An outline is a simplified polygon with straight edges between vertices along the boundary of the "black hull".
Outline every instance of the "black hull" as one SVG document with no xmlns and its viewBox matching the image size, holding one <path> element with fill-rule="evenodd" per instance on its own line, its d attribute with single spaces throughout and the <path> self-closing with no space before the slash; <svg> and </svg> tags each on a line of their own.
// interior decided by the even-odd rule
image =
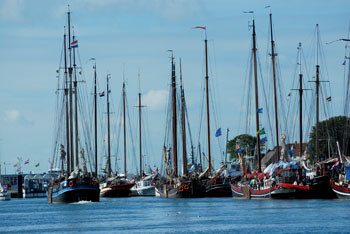
<svg viewBox="0 0 350 234">
<path fill-rule="evenodd" d="M 227 184 L 213 184 L 206 187 L 206 197 L 232 197 L 232 193 L 230 184 L 229 183 Z"/>
<path fill-rule="evenodd" d="M 67 187 L 58 191 L 54 192 L 52 191 L 52 187 L 49 188 L 48 195 L 48 203 L 71 203 L 83 201 L 99 202 L 99 191 L 100 193 L 98 186 L 86 185 L 78 185 L 71 187 Z"/>
<path fill-rule="evenodd" d="M 131 188 L 135 185 L 132 183 L 129 184 L 123 184 L 110 187 L 106 187 L 101 189 L 100 196 L 104 198 L 108 198 L 123 197 L 129 197 L 131 194 Z"/>
<path fill-rule="evenodd" d="M 311 190 L 306 190 L 296 189 L 295 196 L 296 199 L 332 199 L 336 198 L 336 195 L 332 189 L 332 188 L 329 181 L 330 181 L 330 177 L 331 176 L 328 175 L 324 176 L 318 176 L 312 179 L 312 180 L 309 186 Z"/>
</svg>

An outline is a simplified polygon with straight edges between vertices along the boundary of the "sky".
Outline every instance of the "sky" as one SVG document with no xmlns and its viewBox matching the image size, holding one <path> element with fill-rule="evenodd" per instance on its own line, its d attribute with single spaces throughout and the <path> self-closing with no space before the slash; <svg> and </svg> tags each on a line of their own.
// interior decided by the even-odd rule
<svg viewBox="0 0 350 234">
<path fill-rule="evenodd" d="M 66 23 L 67 4 L 72 12 L 72 24 L 79 43 L 79 52 L 87 86 L 93 79 L 91 57 L 96 58 L 99 83 L 104 86 L 106 74 L 111 74 L 111 86 L 115 106 L 120 102 L 120 93 L 124 76 L 127 87 L 127 93 L 133 121 L 137 121 L 136 111 L 139 73 L 145 113 L 149 132 L 146 157 L 149 164 L 159 166 L 161 160 L 170 76 L 170 55 L 168 50 L 173 50 L 177 67 L 181 56 L 183 78 L 194 143 L 198 142 L 202 92 L 204 83 L 204 30 L 191 28 L 197 26 L 207 26 L 209 65 L 209 79 L 213 110 L 211 133 L 213 145 L 213 152 L 216 162 L 220 161 L 220 153 L 226 140 L 226 128 L 230 129 L 229 140 L 242 133 L 240 121 L 243 112 L 242 105 L 245 95 L 243 87 L 247 72 L 247 63 L 251 49 L 251 32 L 248 26 L 255 17 L 259 54 L 262 64 L 266 64 L 268 44 L 269 16 L 270 10 L 273 15 L 273 24 L 283 86 L 291 89 L 296 78 L 295 73 L 298 42 L 302 43 L 306 55 L 314 52 L 313 44 L 315 32 L 315 24 L 319 26 L 327 71 L 325 79 L 330 80 L 327 95 L 332 95 L 332 107 L 331 116 L 340 115 L 342 111 L 344 68 L 344 42 L 338 42 L 327 45 L 326 42 L 347 37 L 350 20 L 349 4 L 347 0 L 330 1 L 324 0 L 267 1 L 261 0 L 236 1 L 222 0 L 217 1 L 203 0 L 106 0 L 102 1 L 88 0 L 55 1 L 37 0 L 0 0 L 0 75 L 1 79 L 0 94 L 0 158 L 3 168 L 9 173 L 15 173 L 15 165 L 19 157 L 30 162 L 22 167 L 24 173 L 31 171 L 38 173 L 47 171 L 52 153 L 52 141 L 54 132 L 56 77 L 56 71 L 59 66 L 62 47 L 63 28 Z M 223 134 L 220 138 L 214 138 L 215 130 L 221 126 Z M 254 11 L 254 14 L 244 14 L 243 11 Z M 265 67 L 262 65 L 262 74 L 267 73 Z"/>
</svg>

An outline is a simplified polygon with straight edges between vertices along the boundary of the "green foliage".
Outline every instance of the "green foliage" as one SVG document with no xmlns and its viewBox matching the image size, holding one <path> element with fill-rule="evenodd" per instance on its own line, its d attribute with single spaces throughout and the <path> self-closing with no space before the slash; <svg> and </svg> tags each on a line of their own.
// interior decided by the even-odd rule
<svg viewBox="0 0 350 234">
<path fill-rule="evenodd" d="M 245 155 L 253 155 L 254 153 L 255 148 L 257 140 L 256 137 L 252 136 L 248 134 L 242 134 L 238 136 L 228 142 L 227 151 L 230 155 L 230 160 L 232 160 L 238 157 L 238 155 L 236 152 L 236 141 L 239 140 L 242 152 Z"/>
<path fill-rule="evenodd" d="M 345 155 L 349 155 L 350 151 L 350 146 L 349 142 L 350 138 L 350 118 L 343 116 L 336 116 L 324 121 L 319 123 L 319 155 L 322 159 L 328 157 L 328 138 L 330 141 L 331 156 L 337 155 L 337 147 L 336 143 L 338 140 L 341 150 L 341 152 L 345 154 Z M 310 134 L 310 142 L 312 145 L 312 150 L 311 155 L 315 157 L 316 128 L 314 125 Z"/>
</svg>

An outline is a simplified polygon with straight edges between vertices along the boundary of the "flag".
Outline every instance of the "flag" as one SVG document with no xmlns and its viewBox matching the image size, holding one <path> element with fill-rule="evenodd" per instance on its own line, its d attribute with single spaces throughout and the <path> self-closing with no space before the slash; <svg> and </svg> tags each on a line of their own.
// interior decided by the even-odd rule
<svg viewBox="0 0 350 234">
<path fill-rule="evenodd" d="M 330 96 L 325 99 L 329 102 L 331 101 L 331 96 Z"/>
<path fill-rule="evenodd" d="M 61 70 L 56 70 L 56 73 L 59 73 L 60 71 Z"/>
<path fill-rule="evenodd" d="M 13 165 L 15 166 L 13 167 L 17 167 L 18 165 L 18 163 L 17 163 Z"/>
<path fill-rule="evenodd" d="M 105 96 L 104 91 L 98 94 L 100 97 L 104 97 Z"/>
<path fill-rule="evenodd" d="M 78 46 L 78 41 L 76 40 L 72 42 L 71 42 L 70 46 L 72 47 L 70 48 L 77 48 Z"/>
<path fill-rule="evenodd" d="M 260 135 L 266 134 L 265 133 L 264 128 L 261 129 L 255 134 Z"/>
<path fill-rule="evenodd" d="M 40 163 L 38 163 L 34 166 L 37 167 L 41 166 L 40 165 Z"/>
<path fill-rule="evenodd" d="M 263 108 L 258 108 L 257 111 L 257 113 L 263 113 Z"/>
<path fill-rule="evenodd" d="M 218 137 L 222 135 L 221 130 L 221 128 L 218 128 L 215 134 L 216 137 Z"/>
<path fill-rule="evenodd" d="M 206 30 L 206 27 L 198 26 L 192 28 L 194 29 L 198 28 L 201 29 Z"/>
<path fill-rule="evenodd" d="M 265 136 L 264 138 L 260 139 L 260 142 L 267 142 L 267 137 Z"/>
<path fill-rule="evenodd" d="M 79 74 L 82 75 L 82 71 L 79 71 Z"/>
<path fill-rule="evenodd" d="M 345 59 L 342 65 L 346 65 L 346 61 Z"/>
<path fill-rule="evenodd" d="M 290 94 L 289 92 L 288 97 L 291 96 L 291 92 Z"/>
<path fill-rule="evenodd" d="M 29 159 L 25 161 L 24 164 L 28 164 L 29 163 Z"/>
<path fill-rule="evenodd" d="M 260 142 L 260 146 L 265 146 L 266 144 L 266 142 Z"/>
<path fill-rule="evenodd" d="M 339 158 L 332 167 L 331 170 L 332 171 L 338 168 L 339 164 Z"/>
</svg>

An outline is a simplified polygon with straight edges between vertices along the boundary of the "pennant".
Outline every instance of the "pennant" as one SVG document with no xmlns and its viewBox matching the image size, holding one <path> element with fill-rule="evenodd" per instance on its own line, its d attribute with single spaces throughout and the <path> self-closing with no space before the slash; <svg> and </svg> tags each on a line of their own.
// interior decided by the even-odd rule
<svg viewBox="0 0 350 234">
<path fill-rule="evenodd" d="M 28 164 L 29 163 L 29 159 L 25 161 L 24 164 Z"/>
<path fill-rule="evenodd" d="M 222 135 L 221 130 L 221 128 L 218 128 L 215 134 L 216 137 L 218 137 Z"/>
<path fill-rule="evenodd" d="M 104 97 L 105 96 L 104 91 L 98 94 L 100 97 Z"/>
<path fill-rule="evenodd" d="M 78 41 L 76 40 L 70 43 L 71 48 L 77 48 L 78 46 Z"/>
<path fill-rule="evenodd" d="M 263 108 L 258 108 L 257 111 L 257 113 L 261 113 L 262 115 L 263 111 Z"/>
<path fill-rule="evenodd" d="M 13 167 L 17 167 L 18 165 L 18 163 L 17 163 L 13 165 L 15 166 Z"/>
<path fill-rule="evenodd" d="M 34 166 L 37 167 L 41 166 L 40 165 L 40 163 L 38 163 Z"/>
<path fill-rule="evenodd" d="M 191 28 L 194 29 L 198 28 L 201 29 L 206 30 L 206 27 L 198 26 Z"/>
<path fill-rule="evenodd" d="M 329 102 L 331 101 L 331 96 L 330 96 L 325 99 Z"/>
<path fill-rule="evenodd" d="M 256 134 L 257 135 L 261 135 L 265 134 L 264 128 L 260 129 Z"/>
<path fill-rule="evenodd" d="M 344 63 L 343 61 L 342 65 L 346 65 L 346 60 L 344 60 Z"/>
</svg>

